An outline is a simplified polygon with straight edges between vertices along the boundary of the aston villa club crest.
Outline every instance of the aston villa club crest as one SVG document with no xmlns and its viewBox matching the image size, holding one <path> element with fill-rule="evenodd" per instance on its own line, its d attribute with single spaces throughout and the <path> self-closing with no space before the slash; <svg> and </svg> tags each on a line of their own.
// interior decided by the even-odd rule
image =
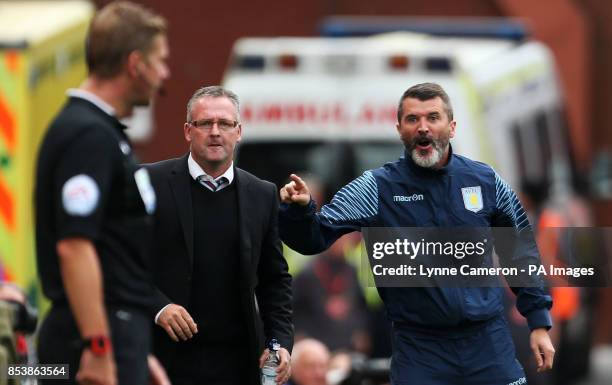
<svg viewBox="0 0 612 385">
<path fill-rule="evenodd" d="M 464 205 L 466 209 L 475 213 L 479 212 L 483 207 L 483 200 L 480 186 L 474 186 L 472 187 L 467 187 L 461 188 L 463 199 Z"/>
</svg>

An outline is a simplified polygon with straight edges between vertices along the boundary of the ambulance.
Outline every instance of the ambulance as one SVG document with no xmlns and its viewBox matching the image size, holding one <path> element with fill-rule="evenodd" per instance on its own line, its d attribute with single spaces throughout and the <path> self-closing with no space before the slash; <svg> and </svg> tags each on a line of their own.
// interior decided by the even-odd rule
<svg viewBox="0 0 612 385">
<path fill-rule="evenodd" d="M 309 37 L 243 38 L 235 42 L 223 84 L 240 96 L 243 139 L 237 154 L 237 164 L 263 178 L 282 184 L 290 172 L 308 171 L 317 176 L 331 193 L 367 169 L 377 167 L 402 155 L 403 148 L 395 129 L 397 105 L 401 94 L 412 85 L 424 82 L 438 82 L 450 95 L 458 130 L 452 142 L 455 153 L 490 164 L 518 191 L 524 186 L 550 194 L 563 194 L 571 190 L 572 168 L 563 109 L 563 99 L 550 50 L 538 41 L 518 42 L 506 39 L 440 37 L 424 34 L 401 32 L 354 38 Z"/>
</svg>

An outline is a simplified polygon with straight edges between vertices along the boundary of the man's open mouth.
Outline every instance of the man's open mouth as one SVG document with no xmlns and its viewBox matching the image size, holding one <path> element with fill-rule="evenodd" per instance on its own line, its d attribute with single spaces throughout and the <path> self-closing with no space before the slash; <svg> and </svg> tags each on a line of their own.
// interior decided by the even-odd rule
<svg viewBox="0 0 612 385">
<path fill-rule="evenodd" d="M 431 139 L 427 138 L 420 138 L 422 139 L 417 139 L 415 142 L 415 147 L 419 150 L 428 150 L 433 146 L 433 142 Z"/>
</svg>

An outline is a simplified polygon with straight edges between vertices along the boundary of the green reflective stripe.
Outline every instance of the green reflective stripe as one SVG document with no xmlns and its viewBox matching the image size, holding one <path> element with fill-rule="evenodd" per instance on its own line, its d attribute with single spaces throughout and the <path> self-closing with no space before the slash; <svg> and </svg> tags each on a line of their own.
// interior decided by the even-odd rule
<svg viewBox="0 0 612 385">
<path fill-rule="evenodd" d="M 491 132 L 495 127 L 486 127 L 484 104 L 482 99 L 478 91 L 469 76 L 465 72 L 461 71 L 458 77 L 458 85 L 464 96 L 475 134 L 475 140 L 481 156 L 478 160 L 487 163 L 497 169 L 497 161 L 493 150 Z"/>
<path fill-rule="evenodd" d="M 0 51 L 0 89 L 3 94 L 5 99 L 12 105 L 16 105 L 18 97 L 17 89 L 17 85 L 19 80 L 19 76 L 9 70 L 6 59 L 7 51 Z M 18 53 L 18 59 L 20 62 L 17 72 L 21 72 L 21 68 L 23 67 L 23 57 L 21 53 Z"/>
<path fill-rule="evenodd" d="M 546 63 L 540 62 L 532 63 L 526 66 L 516 70 L 510 73 L 505 76 L 495 80 L 482 87 L 481 91 L 484 97 L 495 97 L 499 94 L 502 94 L 506 92 L 510 89 L 515 89 L 517 86 L 528 83 L 531 79 L 539 78 L 546 74 L 548 67 Z"/>
</svg>

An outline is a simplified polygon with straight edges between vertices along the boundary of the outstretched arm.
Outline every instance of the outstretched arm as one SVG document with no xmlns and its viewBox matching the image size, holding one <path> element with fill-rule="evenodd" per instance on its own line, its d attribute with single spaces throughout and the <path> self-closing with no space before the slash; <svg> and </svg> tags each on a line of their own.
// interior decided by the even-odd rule
<svg viewBox="0 0 612 385">
<path fill-rule="evenodd" d="M 317 214 L 315 203 L 311 198 L 308 187 L 299 176 L 292 174 L 291 181 L 280 190 L 281 205 L 279 218 L 281 239 L 290 247 L 303 254 L 317 254 L 328 248 L 335 241 L 344 234 L 354 231 L 360 231 L 362 227 L 368 226 L 378 216 L 378 189 L 375 178 L 371 171 L 366 171 L 363 175 L 354 180 L 337 192 L 331 202 L 323 206 L 321 211 Z"/>
</svg>

